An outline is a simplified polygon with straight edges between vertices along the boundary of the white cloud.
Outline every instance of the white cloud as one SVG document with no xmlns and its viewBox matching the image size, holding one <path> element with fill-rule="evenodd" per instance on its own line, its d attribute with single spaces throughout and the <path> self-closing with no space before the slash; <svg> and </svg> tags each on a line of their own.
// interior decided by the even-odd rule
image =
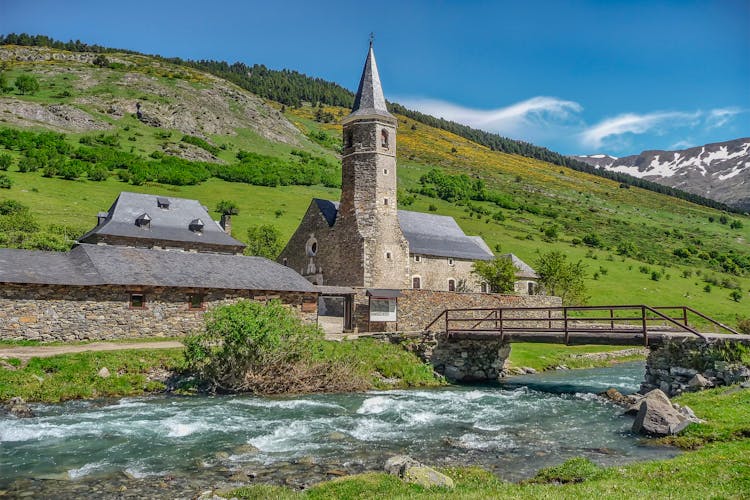
<svg viewBox="0 0 750 500">
<path fill-rule="evenodd" d="M 421 112 L 481 129 L 527 140 L 548 132 L 550 128 L 564 126 L 572 121 L 579 121 L 578 115 L 583 109 L 579 103 L 546 96 L 538 96 L 506 107 L 487 110 L 475 109 L 439 100 L 416 98 L 403 98 L 397 100 L 408 107 L 415 109 Z"/>
<path fill-rule="evenodd" d="M 586 146 L 597 149 L 602 147 L 605 143 L 625 134 L 642 134 L 648 132 L 654 132 L 659 133 L 666 129 L 687 126 L 694 126 L 701 113 L 673 112 L 663 112 L 659 111 L 645 114 L 628 113 L 605 119 L 597 124 L 585 129 L 580 135 L 581 142 Z"/>
<path fill-rule="evenodd" d="M 668 147 L 669 150 L 677 150 L 688 149 L 695 146 L 697 145 L 692 141 L 690 140 L 679 140 Z"/>
<path fill-rule="evenodd" d="M 729 122 L 734 116 L 742 112 L 742 110 L 735 107 L 729 108 L 718 108 L 710 111 L 706 118 L 706 123 L 709 128 L 718 128 L 723 126 Z"/>
</svg>

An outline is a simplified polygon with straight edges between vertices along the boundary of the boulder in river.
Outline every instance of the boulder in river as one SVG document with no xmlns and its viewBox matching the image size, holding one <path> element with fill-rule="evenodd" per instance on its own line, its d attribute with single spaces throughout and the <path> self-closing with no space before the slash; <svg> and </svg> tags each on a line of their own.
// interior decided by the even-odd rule
<svg viewBox="0 0 750 500">
<path fill-rule="evenodd" d="M 392 475 L 396 475 L 404 481 L 407 482 L 420 485 L 427 488 L 434 487 L 454 488 L 454 481 L 449 477 L 429 467 L 424 465 L 408 456 L 404 455 L 399 455 L 389 458 L 386 462 L 384 468 L 386 472 Z"/>
<path fill-rule="evenodd" d="M 646 394 L 642 399 L 632 428 L 633 432 L 658 437 L 672 435 L 679 433 L 692 422 L 701 422 L 688 407 L 682 407 L 678 405 L 673 405 L 669 399 L 663 391 L 656 389 Z"/>
<path fill-rule="evenodd" d="M 34 417 L 34 413 L 25 401 L 25 400 L 19 397 L 12 397 L 7 406 L 8 413 L 18 418 L 29 418 Z"/>
</svg>

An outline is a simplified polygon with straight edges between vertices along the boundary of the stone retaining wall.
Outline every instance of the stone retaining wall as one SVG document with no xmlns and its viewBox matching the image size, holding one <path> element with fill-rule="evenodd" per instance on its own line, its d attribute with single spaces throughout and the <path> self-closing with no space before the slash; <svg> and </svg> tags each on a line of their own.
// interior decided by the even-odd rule
<svg viewBox="0 0 750 500">
<path fill-rule="evenodd" d="M 354 322 L 360 332 L 423 331 L 442 312 L 446 309 L 481 308 L 516 307 L 558 307 L 562 305 L 561 299 L 557 297 L 538 295 L 508 295 L 481 293 L 467 293 L 408 289 L 401 291 L 402 296 L 398 298 L 398 321 L 394 323 L 369 323 L 369 298 L 365 295 L 366 289 L 358 289 L 355 298 Z M 526 312 L 515 312 L 514 317 L 526 317 L 543 319 L 539 312 L 530 311 Z M 487 313 L 477 313 L 477 319 L 481 316 Z M 436 325 L 436 329 L 440 329 L 444 325 Z M 533 322 L 529 322 L 528 326 L 533 326 Z"/>
<path fill-rule="evenodd" d="M 235 290 L 198 290 L 170 288 L 143 287 L 139 288 L 114 286 L 78 287 L 55 285 L 6 285 L 0 287 L 0 338 L 10 340 L 68 341 L 75 340 L 100 340 L 168 336 L 182 336 L 201 328 L 205 311 L 216 306 L 235 302 L 241 299 L 250 299 L 264 301 L 276 298 L 298 311 L 303 320 L 312 322 L 317 320 L 317 296 L 313 294 L 286 292 Z M 190 309 L 188 297 L 191 293 L 203 295 L 203 309 Z M 142 308 L 131 308 L 130 297 L 132 293 L 144 294 L 146 305 Z"/>
<path fill-rule="evenodd" d="M 742 352 L 750 352 L 750 347 L 738 341 L 716 340 L 706 341 L 697 338 L 683 341 L 668 341 L 661 345 L 652 348 L 647 359 L 645 379 L 639 392 L 644 393 L 654 389 L 660 389 L 670 397 L 686 392 L 695 391 L 710 387 L 737 383 L 750 380 L 750 367 L 742 361 Z"/>
</svg>

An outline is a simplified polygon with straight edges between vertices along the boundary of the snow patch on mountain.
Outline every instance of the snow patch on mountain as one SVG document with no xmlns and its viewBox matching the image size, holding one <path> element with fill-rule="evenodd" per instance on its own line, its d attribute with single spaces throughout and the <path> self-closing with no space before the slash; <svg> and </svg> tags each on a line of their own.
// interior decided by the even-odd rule
<svg viewBox="0 0 750 500">
<path fill-rule="evenodd" d="M 574 158 L 596 167 L 649 180 L 711 198 L 750 211 L 750 137 L 725 142 L 709 144 L 677 151 L 645 151 L 640 154 L 619 158 L 603 154 L 576 156 Z"/>
</svg>

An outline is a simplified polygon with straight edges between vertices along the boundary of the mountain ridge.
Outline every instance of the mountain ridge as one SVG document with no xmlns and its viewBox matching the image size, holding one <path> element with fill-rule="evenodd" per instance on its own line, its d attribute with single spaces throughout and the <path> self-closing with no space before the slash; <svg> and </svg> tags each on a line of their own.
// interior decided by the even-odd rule
<svg viewBox="0 0 750 500">
<path fill-rule="evenodd" d="M 607 155 L 587 155 L 574 157 L 599 169 L 627 174 L 635 177 L 642 178 L 710 198 L 729 205 L 741 211 L 750 212 L 750 136 L 724 141 L 711 143 L 679 150 L 647 150 L 638 154 L 617 158 Z"/>
</svg>

